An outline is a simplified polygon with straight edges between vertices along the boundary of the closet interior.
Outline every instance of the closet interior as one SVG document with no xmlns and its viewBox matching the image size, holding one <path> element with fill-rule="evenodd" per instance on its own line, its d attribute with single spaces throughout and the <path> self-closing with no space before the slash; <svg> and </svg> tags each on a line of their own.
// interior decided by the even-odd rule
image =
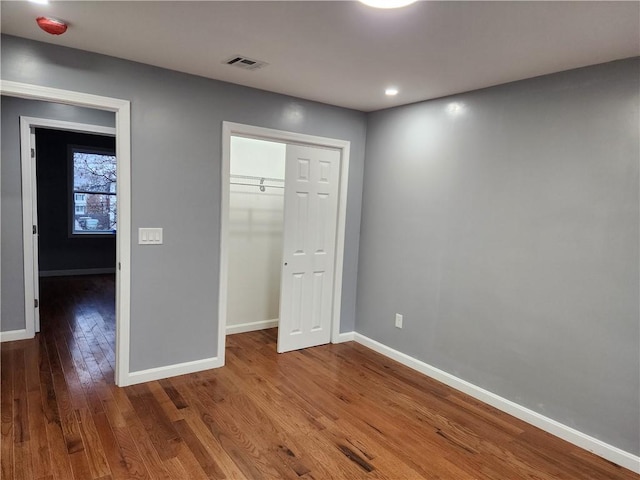
<svg viewBox="0 0 640 480">
<path fill-rule="evenodd" d="M 279 311 L 283 230 L 284 189 L 286 144 L 249 138 L 232 136 L 230 155 L 229 245 L 228 256 L 228 293 L 227 334 L 237 333 L 274 327 L 278 324 Z"/>
</svg>

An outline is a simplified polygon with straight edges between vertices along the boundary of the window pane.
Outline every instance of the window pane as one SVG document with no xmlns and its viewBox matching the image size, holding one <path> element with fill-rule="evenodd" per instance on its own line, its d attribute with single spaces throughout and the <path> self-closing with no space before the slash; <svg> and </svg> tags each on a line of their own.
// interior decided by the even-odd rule
<svg viewBox="0 0 640 480">
<path fill-rule="evenodd" d="M 94 194 L 86 194 L 84 205 L 76 202 L 75 207 L 75 212 L 74 233 L 89 233 L 112 232 L 116 232 L 117 215 L 116 206 L 117 208 L 116 195 Z"/>
<path fill-rule="evenodd" d="M 112 155 L 73 150 L 73 204 L 72 208 L 74 223 L 72 233 L 115 233 L 117 221 L 116 200 L 116 157 Z"/>
</svg>

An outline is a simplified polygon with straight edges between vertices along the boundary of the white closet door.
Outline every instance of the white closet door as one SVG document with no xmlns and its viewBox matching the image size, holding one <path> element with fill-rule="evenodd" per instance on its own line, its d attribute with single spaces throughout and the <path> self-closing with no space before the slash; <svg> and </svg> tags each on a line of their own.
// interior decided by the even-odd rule
<svg viewBox="0 0 640 480">
<path fill-rule="evenodd" d="M 331 331 L 339 183 L 340 151 L 305 146 L 287 145 L 284 214 L 283 263 L 281 284 L 280 317 L 278 336 L 278 353 L 329 343 Z"/>
</svg>

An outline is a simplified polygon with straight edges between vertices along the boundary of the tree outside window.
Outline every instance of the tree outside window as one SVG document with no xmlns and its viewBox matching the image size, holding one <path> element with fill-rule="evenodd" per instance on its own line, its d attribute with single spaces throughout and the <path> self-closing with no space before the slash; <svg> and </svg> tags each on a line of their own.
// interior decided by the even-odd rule
<svg viewBox="0 0 640 480">
<path fill-rule="evenodd" d="M 72 234 L 115 234 L 117 223 L 116 181 L 116 156 L 111 152 L 103 152 L 76 147 L 72 149 L 73 175 L 72 214 L 73 221 Z"/>
</svg>

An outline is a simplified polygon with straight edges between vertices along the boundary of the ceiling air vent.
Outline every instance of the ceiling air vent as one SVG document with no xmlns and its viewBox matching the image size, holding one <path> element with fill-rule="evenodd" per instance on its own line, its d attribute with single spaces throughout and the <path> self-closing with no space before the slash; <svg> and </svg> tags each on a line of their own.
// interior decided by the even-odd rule
<svg viewBox="0 0 640 480">
<path fill-rule="evenodd" d="M 265 62 L 253 59 L 243 56 L 239 55 L 235 55 L 222 62 L 224 63 L 247 70 L 255 70 L 263 67 L 269 64 Z"/>
</svg>

